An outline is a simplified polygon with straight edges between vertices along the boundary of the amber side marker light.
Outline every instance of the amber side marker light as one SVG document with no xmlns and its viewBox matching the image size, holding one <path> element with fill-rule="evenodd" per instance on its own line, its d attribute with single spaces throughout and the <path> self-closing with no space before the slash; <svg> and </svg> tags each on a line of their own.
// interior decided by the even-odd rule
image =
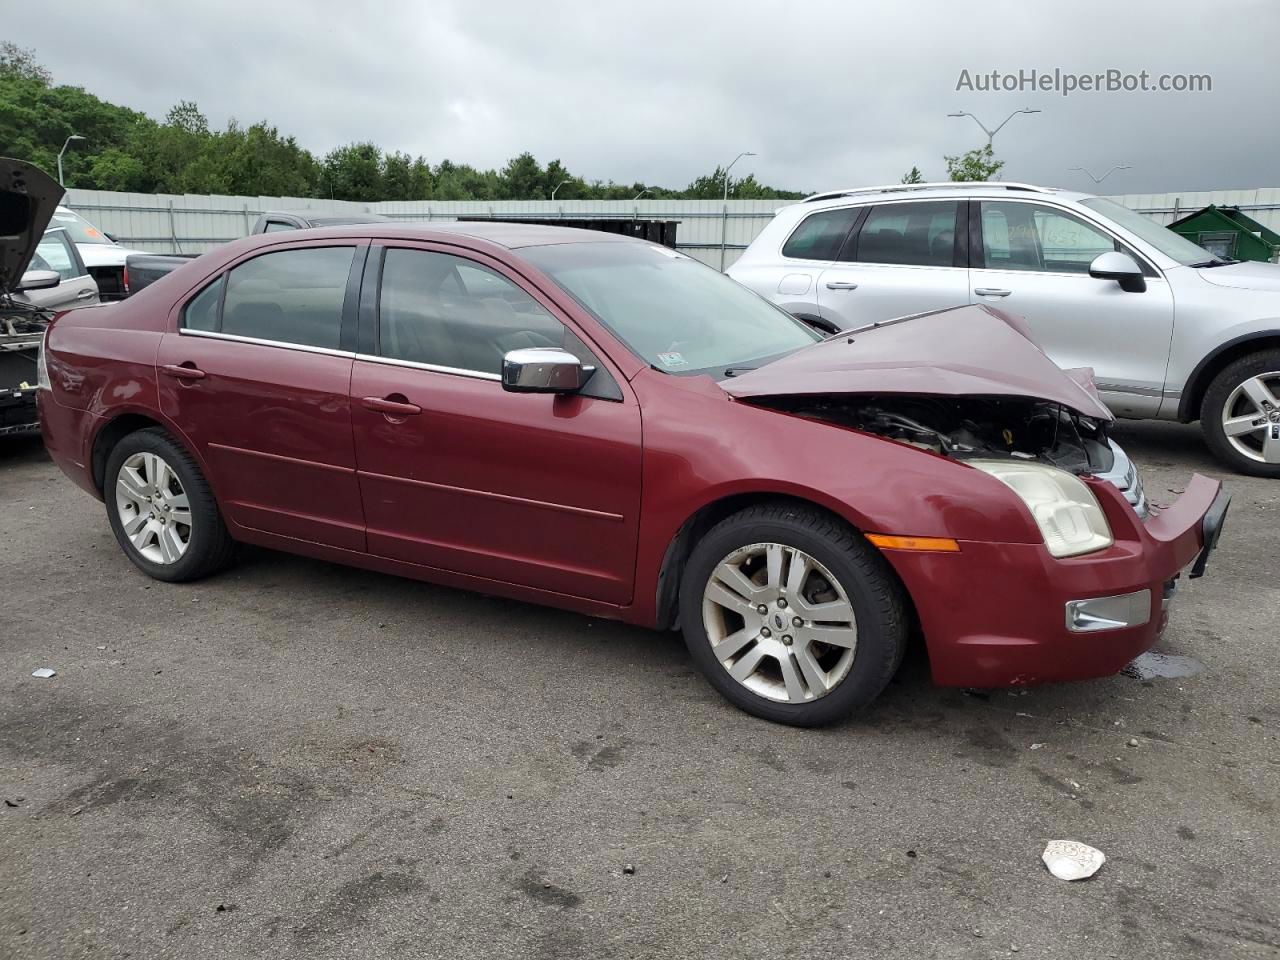
<svg viewBox="0 0 1280 960">
<path fill-rule="evenodd" d="M 960 552 L 960 547 L 957 541 L 949 538 L 917 537 L 877 534 L 866 534 L 867 539 L 874 545 L 882 549 L 904 550 L 928 552 Z"/>
</svg>

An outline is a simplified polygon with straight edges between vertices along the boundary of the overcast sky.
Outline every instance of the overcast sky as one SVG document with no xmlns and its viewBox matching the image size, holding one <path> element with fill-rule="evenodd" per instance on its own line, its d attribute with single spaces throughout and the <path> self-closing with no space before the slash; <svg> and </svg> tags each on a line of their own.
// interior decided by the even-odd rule
<svg viewBox="0 0 1280 960">
<path fill-rule="evenodd" d="M 852 0 L 712 3 L 699 0 L 584 3 L 260 0 L 256 2 L 146 3 L 60 0 L 7 19 L 7 37 L 34 50 L 59 81 L 160 117 L 178 100 L 195 100 L 215 125 L 266 119 L 318 154 L 349 141 L 372 140 L 383 147 L 490 168 L 527 148 L 542 162 L 557 158 L 585 178 L 682 186 L 746 149 L 757 152 L 734 169 L 781 188 L 816 189 L 896 181 L 915 163 L 930 180 L 943 178 L 943 157 L 986 142 L 974 121 L 945 114 L 968 109 L 992 127 L 1017 107 L 1040 108 L 1042 114 L 1015 117 L 994 141 L 1006 178 L 1084 189 L 1091 181 L 1069 167 L 1085 166 L 1100 175 L 1117 163 L 1133 164 L 1105 181 L 1104 193 L 1280 186 L 1279 74 L 1280 4 L 1274 0 L 1234 0 L 1233 4 L 1098 0 L 868 4 Z M 1211 93 L 957 92 L 961 72 L 1055 70 L 1082 74 L 1108 70 L 1212 75 Z"/>
</svg>

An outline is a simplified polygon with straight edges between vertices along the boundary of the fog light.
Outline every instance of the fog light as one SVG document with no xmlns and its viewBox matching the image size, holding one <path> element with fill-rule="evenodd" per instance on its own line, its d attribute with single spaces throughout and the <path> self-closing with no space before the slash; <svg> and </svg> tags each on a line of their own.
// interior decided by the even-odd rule
<svg viewBox="0 0 1280 960">
<path fill-rule="evenodd" d="M 1072 632 L 1090 632 L 1140 626 L 1149 622 L 1151 614 L 1151 591 L 1145 589 L 1123 595 L 1070 601 L 1066 603 L 1065 618 L 1067 629 Z"/>
</svg>

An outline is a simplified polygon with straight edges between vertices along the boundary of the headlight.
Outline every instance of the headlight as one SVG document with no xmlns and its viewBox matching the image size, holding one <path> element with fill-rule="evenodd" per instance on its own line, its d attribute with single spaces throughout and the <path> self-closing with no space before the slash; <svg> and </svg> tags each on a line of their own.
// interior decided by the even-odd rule
<svg viewBox="0 0 1280 960">
<path fill-rule="evenodd" d="M 38 348 L 37 357 L 37 387 L 41 389 L 51 389 L 51 383 L 48 371 L 45 344 L 45 339 L 47 338 L 48 330 L 41 337 Z"/>
<path fill-rule="evenodd" d="M 1093 493 L 1078 477 L 1058 468 L 1040 464 L 1001 460 L 967 460 L 968 464 L 993 476 L 1014 491 L 1028 507 L 1042 535 L 1047 548 L 1053 557 L 1069 557 L 1096 551 L 1112 545 L 1114 541 L 1105 516 Z"/>
</svg>

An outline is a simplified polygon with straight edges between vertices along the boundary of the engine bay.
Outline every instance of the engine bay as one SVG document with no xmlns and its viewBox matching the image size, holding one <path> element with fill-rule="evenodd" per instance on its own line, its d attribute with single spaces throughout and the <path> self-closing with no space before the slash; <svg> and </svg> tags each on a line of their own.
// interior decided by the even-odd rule
<svg viewBox="0 0 1280 960">
<path fill-rule="evenodd" d="M 1004 458 L 1043 462 L 1077 475 L 1109 472 L 1115 459 L 1107 438 L 1107 423 L 1086 417 L 1060 404 L 1032 398 L 901 394 L 874 395 L 814 395 L 759 398 L 755 403 L 783 412 L 869 433 L 955 459 Z"/>
</svg>

